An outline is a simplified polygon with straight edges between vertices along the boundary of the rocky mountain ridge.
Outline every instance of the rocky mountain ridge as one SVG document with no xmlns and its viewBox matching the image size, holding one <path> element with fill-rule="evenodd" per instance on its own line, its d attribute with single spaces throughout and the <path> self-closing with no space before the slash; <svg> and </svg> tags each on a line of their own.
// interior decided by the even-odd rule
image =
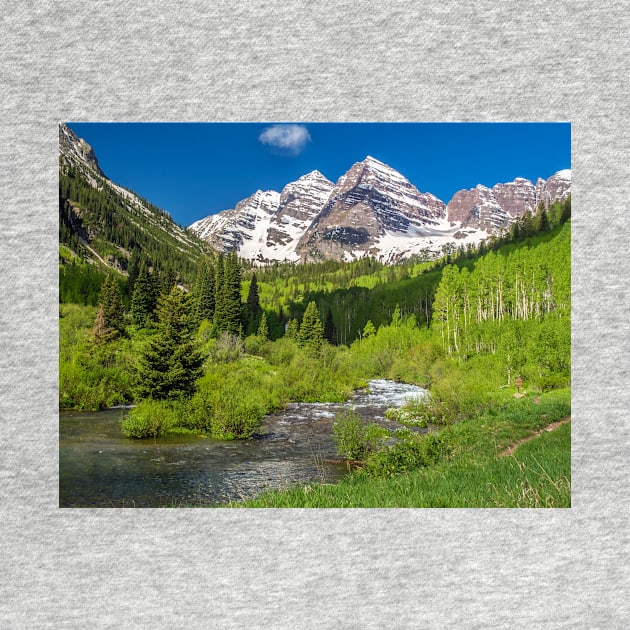
<svg viewBox="0 0 630 630">
<path fill-rule="evenodd" d="M 236 249 L 241 257 L 263 264 L 283 260 L 307 262 L 328 259 L 352 260 L 369 255 L 385 262 L 392 262 L 416 254 L 432 257 L 450 246 L 478 242 L 503 231 L 527 212 L 534 213 L 540 204 L 547 206 L 570 195 L 571 175 L 569 170 L 560 171 L 546 180 L 539 178 L 535 184 L 523 178 L 489 187 L 478 185 L 475 189 L 458 191 L 447 204 L 430 193 L 421 192 L 397 170 L 368 155 L 363 161 L 355 163 L 334 185 L 316 170 L 285 186 L 281 193 L 273 191 L 258 191 L 231 209 L 192 223 L 191 230 L 223 252 Z"/>
<path fill-rule="evenodd" d="M 235 208 L 209 217 L 193 224 L 190 229 L 203 239 L 207 240 L 213 247 L 227 252 L 236 248 L 240 257 L 260 261 L 279 260 L 290 259 L 294 253 L 295 245 L 321 210 L 334 185 L 318 171 L 313 171 L 286 185 L 281 192 L 258 190 L 251 196 L 238 203 Z"/>
<path fill-rule="evenodd" d="M 570 194 L 571 182 L 571 173 L 568 169 L 556 173 L 546 180 L 539 178 L 535 184 L 524 178 L 516 178 L 513 182 L 496 184 L 491 188 L 481 185 L 469 190 L 458 191 L 447 205 L 447 214 L 450 222 L 459 223 L 464 227 L 470 227 L 482 229 L 492 233 L 503 230 L 528 211 L 533 213 L 540 204 L 547 206 L 558 200 L 563 200 Z"/>
</svg>

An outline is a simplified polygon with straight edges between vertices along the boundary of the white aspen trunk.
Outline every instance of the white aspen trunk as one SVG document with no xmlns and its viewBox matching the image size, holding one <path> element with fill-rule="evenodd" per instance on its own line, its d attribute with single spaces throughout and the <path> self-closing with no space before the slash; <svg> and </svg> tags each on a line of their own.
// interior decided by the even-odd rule
<svg viewBox="0 0 630 630">
<path fill-rule="evenodd" d="M 449 301 L 447 298 L 446 303 L 446 311 L 447 333 L 447 351 L 449 355 L 451 354 L 450 343 L 450 316 Z"/>
</svg>

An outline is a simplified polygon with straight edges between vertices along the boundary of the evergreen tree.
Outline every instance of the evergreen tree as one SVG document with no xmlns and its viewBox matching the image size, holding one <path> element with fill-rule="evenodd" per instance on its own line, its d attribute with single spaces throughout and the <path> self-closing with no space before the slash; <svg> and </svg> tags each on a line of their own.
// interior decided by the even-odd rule
<svg viewBox="0 0 630 630">
<path fill-rule="evenodd" d="M 299 336 L 299 324 L 296 318 L 290 318 L 287 324 L 285 335 L 287 338 L 297 340 Z"/>
<path fill-rule="evenodd" d="M 177 280 L 177 274 L 172 268 L 168 267 L 160 272 L 159 276 L 156 283 L 157 285 L 157 291 L 158 295 L 170 293 L 171 289 L 176 286 Z"/>
<path fill-rule="evenodd" d="M 540 212 L 535 218 L 535 227 L 537 232 L 546 232 L 549 230 L 550 226 L 547 210 L 544 207 Z"/>
<path fill-rule="evenodd" d="M 250 314 L 258 315 L 261 311 L 258 288 L 258 284 L 256 275 L 254 272 L 252 276 L 246 303 L 247 303 L 247 307 Z"/>
<path fill-rule="evenodd" d="M 510 239 L 513 240 L 517 240 L 520 238 L 521 234 L 521 227 L 518 219 L 511 225 L 510 230 Z M 480 251 L 480 253 L 484 253 L 481 250 Z"/>
<path fill-rule="evenodd" d="M 242 313 L 241 296 L 241 267 L 235 252 L 231 252 L 225 259 L 224 277 L 221 289 L 222 293 L 222 319 L 217 322 L 217 329 L 233 335 L 242 335 L 241 317 Z"/>
<path fill-rule="evenodd" d="M 215 309 L 215 271 L 210 258 L 204 258 L 201 262 L 199 268 L 194 293 L 196 304 L 196 318 L 198 323 L 204 320 L 213 321 Z"/>
<path fill-rule="evenodd" d="M 151 339 L 140 358 L 137 393 L 142 398 L 165 399 L 175 399 L 192 395 L 195 389 L 195 381 L 201 376 L 203 359 L 193 336 L 193 320 L 190 301 L 183 292 L 174 287 L 169 293 L 160 296 L 157 308 L 157 332 Z"/>
<path fill-rule="evenodd" d="M 569 197 L 561 203 L 561 207 L 560 222 L 561 224 L 565 222 L 571 218 L 571 197 Z"/>
<path fill-rule="evenodd" d="M 124 333 L 125 329 L 124 322 L 124 309 L 119 284 L 111 274 L 106 277 L 100 293 L 98 309 L 94 327 L 94 335 L 101 340 L 108 340 L 120 334 Z"/>
<path fill-rule="evenodd" d="M 222 326 L 225 318 L 225 279 L 224 275 L 225 269 L 225 258 L 223 254 L 219 253 L 216 263 L 215 272 L 215 289 L 214 293 L 215 297 L 214 323 L 218 331 L 219 330 L 223 330 Z"/>
<path fill-rule="evenodd" d="M 306 308 L 299 331 L 298 340 L 301 346 L 307 348 L 312 354 L 318 354 L 323 344 L 324 338 L 323 326 L 319 314 L 316 303 L 312 300 Z"/>
<path fill-rule="evenodd" d="M 534 218 L 530 210 L 527 210 L 520 220 L 522 235 L 525 237 L 531 237 L 535 233 L 535 229 Z"/>
<path fill-rule="evenodd" d="M 146 326 L 152 321 L 153 313 L 156 304 L 155 291 L 152 279 L 147 268 L 146 263 L 142 262 L 140 268 L 132 296 L 131 307 L 131 313 L 134 324 L 138 326 Z"/>
<path fill-rule="evenodd" d="M 134 250 L 132 251 L 128 261 L 127 270 L 128 275 L 127 282 L 127 294 L 128 298 L 131 298 L 139 272 L 140 268 L 140 261 L 138 253 Z"/>
<path fill-rule="evenodd" d="M 113 331 L 106 324 L 104 313 L 103 305 L 99 305 L 96 315 L 92 331 L 94 338 L 98 341 L 108 341 L 113 338 Z"/>
<path fill-rule="evenodd" d="M 262 312 L 260 304 L 257 279 L 256 274 L 253 272 L 246 302 L 245 317 L 246 331 L 248 335 L 258 328 Z"/>
<path fill-rule="evenodd" d="M 393 327 L 397 327 L 400 325 L 401 321 L 401 312 L 399 304 L 396 304 L 396 306 L 392 316 L 391 324 Z"/>
<path fill-rule="evenodd" d="M 256 334 L 259 337 L 266 340 L 269 338 L 269 330 L 267 322 L 266 314 L 263 312 L 261 316 L 260 323 Z"/>
</svg>

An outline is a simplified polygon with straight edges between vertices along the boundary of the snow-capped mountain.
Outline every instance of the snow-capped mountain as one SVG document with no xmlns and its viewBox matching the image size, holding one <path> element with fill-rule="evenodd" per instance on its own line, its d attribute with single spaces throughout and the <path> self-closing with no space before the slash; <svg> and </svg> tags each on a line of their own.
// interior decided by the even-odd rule
<svg viewBox="0 0 630 630">
<path fill-rule="evenodd" d="M 235 208 L 203 219 L 191 225 L 190 229 L 218 249 L 226 251 L 236 248 L 240 257 L 262 262 L 276 260 L 294 260 L 296 244 L 318 214 L 329 197 L 334 185 L 316 170 L 286 185 L 281 193 L 274 191 L 258 191 L 248 198 L 238 203 Z"/>
<path fill-rule="evenodd" d="M 506 228 L 517 218 L 521 217 L 528 211 L 533 213 L 541 203 L 547 206 L 558 200 L 563 200 L 570 194 L 571 182 L 571 170 L 562 170 L 546 180 L 539 178 L 536 184 L 524 178 L 517 178 L 513 182 L 496 184 L 491 188 L 481 185 L 473 189 L 458 191 L 447 205 L 447 215 L 449 222 L 466 227 L 476 228 L 496 233 Z"/>
<path fill-rule="evenodd" d="M 369 155 L 365 160 L 354 164 L 338 181 L 321 211 L 297 244 L 296 251 L 303 260 L 316 260 L 322 258 L 346 258 L 361 257 L 367 253 L 377 256 L 383 255 L 382 239 L 394 235 L 420 238 L 432 232 L 442 224 L 445 208 L 444 203 L 431 194 L 423 194 L 397 171 Z"/>
<path fill-rule="evenodd" d="M 272 191 L 258 191 L 229 210 L 210 216 L 191 225 L 191 230 L 217 248 L 227 251 L 235 248 L 240 256 L 260 263 L 276 261 L 313 261 L 325 259 L 354 259 L 370 255 L 387 263 L 416 254 L 430 256 L 441 252 L 448 243 L 462 244 L 476 243 L 502 231 L 527 212 L 534 212 L 541 203 L 548 205 L 570 195 L 571 171 L 559 171 L 547 180 L 539 179 L 536 184 L 522 178 L 490 188 L 480 185 L 473 189 L 458 191 L 447 205 L 431 193 L 422 193 L 398 171 L 369 155 L 363 161 L 356 163 L 334 184 L 316 170 L 289 184 L 279 193 Z"/>
</svg>

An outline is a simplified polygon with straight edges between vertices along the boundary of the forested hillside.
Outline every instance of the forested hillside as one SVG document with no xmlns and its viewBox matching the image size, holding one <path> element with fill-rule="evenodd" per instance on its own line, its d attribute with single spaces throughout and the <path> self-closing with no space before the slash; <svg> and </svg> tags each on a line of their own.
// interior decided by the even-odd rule
<svg viewBox="0 0 630 630">
<path fill-rule="evenodd" d="M 552 308 L 550 289 L 543 290 L 540 283 L 546 283 L 549 274 L 535 262 L 529 263 L 531 268 L 521 268 L 512 281 L 504 275 L 512 273 L 503 268 L 508 258 L 511 266 L 523 266 L 530 257 L 527 253 L 533 246 L 549 241 L 570 216 L 570 199 L 546 209 L 542 208 L 536 215 L 527 214 L 514 224 L 509 233 L 477 248 L 455 249 L 440 259 L 424 262 L 412 258 L 394 265 L 385 265 L 369 258 L 350 263 L 331 261 L 314 264 L 295 264 L 287 263 L 244 270 L 244 297 L 247 293 L 252 274 L 256 276 L 257 289 L 274 336 L 281 336 L 287 321 L 292 318 L 300 319 L 307 304 L 312 300 L 317 303 L 323 320 L 328 322 L 328 339 L 331 343 L 348 345 L 361 336 L 368 320 L 377 327 L 389 323 L 397 306 L 402 317 L 412 314 L 419 325 L 429 326 L 432 322 L 436 291 L 445 267 L 452 266 L 464 282 L 478 260 L 482 259 L 476 274 L 477 278 L 483 277 L 487 270 L 489 274 L 483 282 L 488 292 L 488 305 L 483 302 L 480 320 L 493 320 L 493 313 L 504 322 L 512 310 L 515 319 L 531 319 L 531 311 Z M 570 256 L 570 251 L 557 252 L 554 245 L 550 245 L 551 254 L 541 254 L 543 268 L 556 267 L 560 258 Z M 570 286 L 570 263 L 552 293 L 563 301 Z M 459 336 L 461 326 L 448 319 L 456 316 L 453 303 L 445 320 L 451 335 Z M 468 332 L 472 289 L 467 288 L 462 323 Z M 519 306 L 513 310 L 508 295 L 511 289 L 510 282 L 514 282 Z M 497 313 L 493 309 L 494 289 L 490 288 L 495 281 L 499 284 Z M 452 268 L 447 273 L 451 279 L 454 273 Z M 565 243 L 570 248 L 570 236 Z M 482 296 L 476 295 L 476 301 L 482 300 Z"/>
<path fill-rule="evenodd" d="M 273 346 L 273 340 L 297 339 L 308 306 L 312 304 L 322 329 L 322 342 L 339 356 L 350 357 L 362 356 L 363 376 L 388 375 L 428 382 L 430 374 L 414 370 L 419 355 L 428 353 L 460 365 L 478 357 L 490 357 L 500 382 L 509 383 L 518 371 L 546 386 L 555 380 L 566 383 L 570 366 L 570 222 L 555 227 L 546 222 L 544 230 L 508 243 L 497 242 L 486 251 L 455 252 L 446 258 L 428 263 L 408 261 L 396 266 L 385 266 L 367 258 L 354 263 L 329 262 L 313 265 L 277 265 L 266 268 L 243 270 L 235 255 L 204 258 L 186 301 L 190 328 L 210 355 L 218 345 L 233 346 L 236 354 Z M 120 344 L 151 332 L 158 323 L 158 304 L 178 282 L 173 272 L 150 271 L 145 261 L 134 260 L 128 278 L 114 273 L 124 310 Z M 99 281 L 91 266 L 76 262 L 62 268 L 62 275 L 83 264 L 84 271 L 76 275 L 74 283 L 83 283 L 92 299 L 98 296 Z M 386 361 L 379 344 L 400 327 L 394 349 L 388 349 Z M 66 301 L 85 303 L 68 292 Z M 129 401 L 134 397 L 129 390 L 121 398 Z M 65 404 L 73 405 L 71 394 Z"/>
<path fill-rule="evenodd" d="M 125 302 L 129 306 L 134 280 L 143 262 L 157 280 L 158 276 L 174 276 L 178 283 L 190 287 L 194 281 L 199 261 L 211 251 L 206 243 L 175 223 L 169 214 L 137 195 L 111 182 L 101 170 L 89 145 L 79 138 L 66 125 L 60 125 L 59 189 L 60 301 L 95 305 L 99 289 L 107 274 L 116 271 L 122 289 L 126 289 Z M 131 281 L 124 285 L 125 277 Z"/>
</svg>

